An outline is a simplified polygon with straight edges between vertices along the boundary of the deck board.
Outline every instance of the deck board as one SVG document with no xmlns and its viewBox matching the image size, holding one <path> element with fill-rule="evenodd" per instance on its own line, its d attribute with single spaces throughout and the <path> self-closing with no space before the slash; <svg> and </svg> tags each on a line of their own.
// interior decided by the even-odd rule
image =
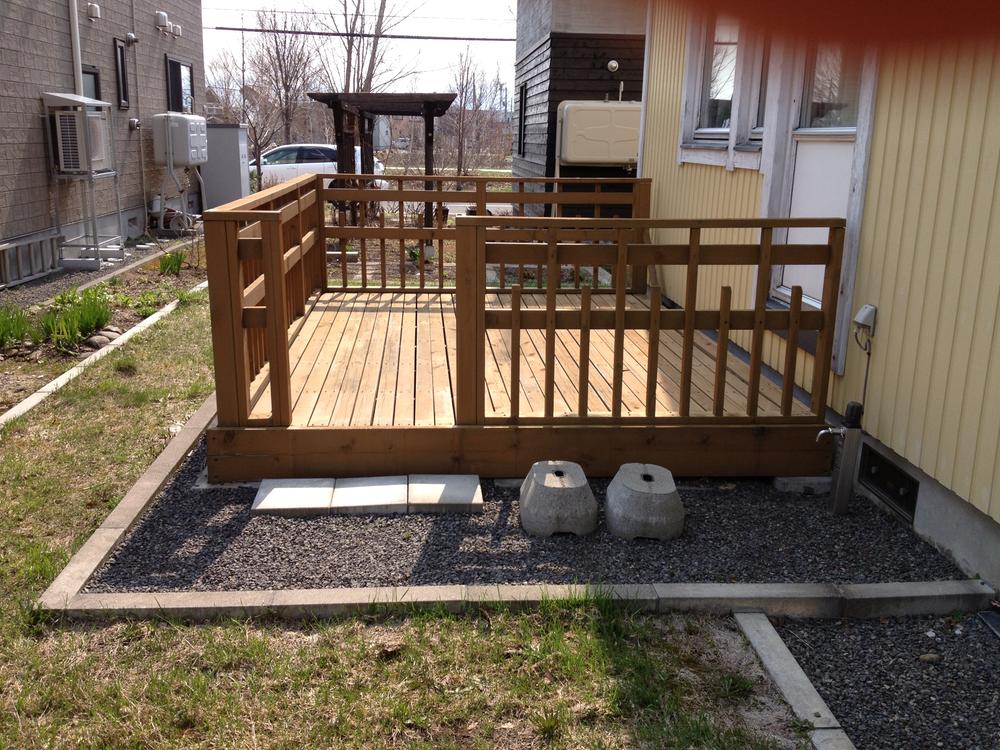
<svg viewBox="0 0 1000 750">
<path fill-rule="evenodd" d="M 454 370 L 456 363 L 457 324 L 453 294 L 432 294 L 329 292 L 322 295 L 290 348 L 293 426 L 321 427 L 391 425 L 448 426 L 455 424 Z M 520 414 L 527 418 L 544 414 L 545 330 L 526 330 L 521 333 Z M 510 415 L 510 331 L 488 330 L 486 352 L 486 415 L 493 418 Z M 626 330 L 623 354 L 622 416 L 646 416 L 647 331 Z M 577 330 L 557 330 L 554 416 L 575 415 L 578 402 L 580 336 Z M 610 416 L 614 330 L 591 330 L 588 405 L 590 416 Z M 666 330 L 660 332 L 655 399 L 657 416 L 677 415 L 678 407 L 682 331 Z M 692 367 L 691 416 L 712 415 L 715 371 L 715 342 L 702 332 L 696 332 Z M 737 356 L 728 357 L 724 414 L 730 416 L 745 415 L 750 367 Z M 762 376 L 758 408 L 761 416 L 780 415 L 781 386 Z M 523 294 L 524 309 L 545 309 L 545 295 Z M 270 393 L 266 389 L 251 417 L 266 419 Z M 510 295 L 488 294 L 488 307 L 509 306 Z M 613 306 L 614 296 L 595 294 L 593 308 Z M 628 308 L 645 309 L 646 299 L 632 295 L 627 298 Z M 794 401 L 793 415 L 809 415 L 808 405 Z M 575 295 L 560 296 L 560 307 L 580 302 Z"/>
</svg>

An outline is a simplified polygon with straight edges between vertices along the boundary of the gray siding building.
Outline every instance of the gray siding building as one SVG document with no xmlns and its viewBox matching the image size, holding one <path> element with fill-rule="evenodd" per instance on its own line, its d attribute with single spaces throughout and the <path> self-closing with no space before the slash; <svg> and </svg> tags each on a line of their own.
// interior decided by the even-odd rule
<svg viewBox="0 0 1000 750">
<path fill-rule="evenodd" d="M 71 38 L 70 7 L 78 6 L 80 49 L 83 77 L 83 95 L 112 103 L 111 126 L 126 236 L 137 236 L 145 230 L 143 205 L 161 190 L 164 170 L 153 163 L 152 115 L 171 110 L 202 114 L 205 96 L 201 6 L 199 0 L 99 0 L 99 19 L 90 19 L 98 12 L 84 0 L 4 0 L 0 5 L 0 196 L 0 247 L 52 232 L 61 223 L 64 235 L 72 233 L 83 217 L 83 183 L 69 182 L 60 193 L 54 187 L 46 142 L 43 92 L 74 93 L 75 81 Z M 101 224 L 117 235 L 116 201 L 112 179 L 98 180 L 94 198 Z M 170 24 L 165 30 L 157 28 L 157 12 L 167 13 Z M 191 186 L 191 193 L 197 195 L 197 182 Z"/>
</svg>

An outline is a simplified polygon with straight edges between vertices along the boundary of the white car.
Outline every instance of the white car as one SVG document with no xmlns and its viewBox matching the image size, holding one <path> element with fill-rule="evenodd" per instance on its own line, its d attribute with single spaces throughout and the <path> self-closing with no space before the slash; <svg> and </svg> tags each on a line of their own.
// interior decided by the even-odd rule
<svg viewBox="0 0 1000 750">
<path fill-rule="evenodd" d="M 289 144 L 270 149 L 261 155 L 263 178 L 264 185 L 277 184 L 307 173 L 331 173 L 338 172 L 337 157 L 337 146 L 327 144 Z M 384 164 L 376 158 L 374 162 L 374 174 L 384 174 Z M 355 165 L 361 165 L 361 146 L 355 146 Z M 256 162 L 250 162 L 251 171 L 257 171 Z M 388 184 L 378 180 L 378 187 L 383 188 Z"/>
</svg>

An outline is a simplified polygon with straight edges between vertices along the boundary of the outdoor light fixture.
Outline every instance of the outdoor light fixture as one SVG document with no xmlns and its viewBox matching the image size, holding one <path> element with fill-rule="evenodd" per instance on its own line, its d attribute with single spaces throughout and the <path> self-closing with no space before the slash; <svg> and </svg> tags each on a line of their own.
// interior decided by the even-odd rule
<svg viewBox="0 0 1000 750">
<path fill-rule="evenodd" d="M 101 10 L 100 6 L 96 3 L 90 2 L 87 7 L 87 16 L 90 21 L 96 21 L 101 20 Z"/>
<path fill-rule="evenodd" d="M 619 69 L 619 64 L 617 60 L 612 59 L 607 63 L 607 67 L 608 71 L 612 73 L 616 73 Z"/>
</svg>

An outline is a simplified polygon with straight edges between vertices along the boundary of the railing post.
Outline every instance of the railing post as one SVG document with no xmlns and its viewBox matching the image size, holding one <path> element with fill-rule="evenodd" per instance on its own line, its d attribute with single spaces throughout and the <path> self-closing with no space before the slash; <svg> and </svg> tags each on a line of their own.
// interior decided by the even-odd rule
<svg viewBox="0 0 1000 750">
<path fill-rule="evenodd" d="M 484 309 L 485 301 L 479 293 L 483 271 L 480 259 L 485 249 L 478 246 L 485 236 L 484 229 L 458 219 L 456 253 L 456 290 L 455 295 L 457 336 L 456 347 L 456 422 L 460 425 L 480 424 L 483 420 L 485 410 L 480 408 L 484 384 L 479 376 L 480 362 L 484 345 Z"/>
<path fill-rule="evenodd" d="M 288 326 L 284 253 L 281 222 L 277 220 L 261 220 L 261 229 L 263 244 L 263 266 L 267 327 L 267 348 L 269 367 L 269 380 L 271 400 L 271 423 L 275 426 L 290 426 L 291 420 L 290 366 L 288 339 Z"/>
<path fill-rule="evenodd" d="M 238 253 L 238 226 L 236 222 L 217 219 L 207 216 L 205 222 L 206 261 L 209 290 L 214 367 L 217 390 L 218 423 L 220 427 L 237 427 L 245 425 L 249 416 L 249 379 L 250 368 L 245 331 L 242 318 L 243 304 L 243 282 Z"/>
<path fill-rule="evenodd" d="M 832 356 L 833 341 L 840 281 L 845 228 L 841 226 L 830 227 L 829 234 L 830 258 L 825 270 L 822 302 L 823 326 L 818 336 L 812 388 L 812 412 L 821 419 L 825 417 Z"/>
<path fill-rule="evenodd" d="M 324 292 L 328 289 L 327 249 L 326 234 L 326 202 L 323 197 L 324 186 L 325 180 L 319 174 L 316 178 L 316 209 L 317 213 L 316 234 L 316 241 L 319 255 L 319 259 L 316 263 L 315 273 L 318 277 L 313 280 L 314 285 Z"/>
<path fill-rule="evenodd" d="M 645 219 L 650 217 L 650 195 L 651 181 L 647 179 L 641 179 L 633 184 L 632 219 Z M 638 294 L 646 293 L 648 286 L 648 266 L 642 265 L 632 265 L 632 273 L 631 286 L 633 291 Z M 646 228 L 637 229 L 635 239 L 636 243 L 649 243 L 649 233 Z"/>
</svg>

